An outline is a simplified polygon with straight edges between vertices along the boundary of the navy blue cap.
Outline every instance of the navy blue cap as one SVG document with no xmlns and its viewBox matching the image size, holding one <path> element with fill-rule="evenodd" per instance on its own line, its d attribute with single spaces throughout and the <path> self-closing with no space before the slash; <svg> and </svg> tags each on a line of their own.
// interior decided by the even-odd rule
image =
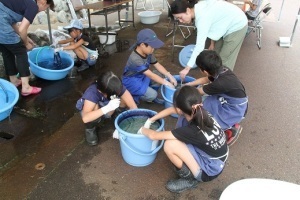
<svg viewBox="0 0 300 200">
<path fill-rule="evenodd" d="M 144 29 L 140 31 L 137 36 L 137 44 L 146 43 L 152 47 L 156 49 L 162 47 L 164 44 L 157 36 L 153 30 L 149 29 Z"/>
</svg>

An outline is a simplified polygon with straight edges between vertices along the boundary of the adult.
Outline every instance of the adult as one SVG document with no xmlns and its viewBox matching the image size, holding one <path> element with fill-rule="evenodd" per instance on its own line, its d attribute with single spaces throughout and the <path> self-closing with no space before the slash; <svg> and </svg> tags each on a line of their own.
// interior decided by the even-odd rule
<svg viewBox="0 0 300 200">
<path fill-rule="evenodd" d="M 29 79 L 30 75 L 28 58 L 27 51 L 32 49 L 35 45 L 33 41 L 27 36 L 28 27 L 33 21 L 35 17 L 38 12 L 45 11 L 47 8 L 54 9 L 54 4 L 53 0 L 0 0 L 0 28 L 0 50 L 2 53 L 3 60 L 6 73 L 9 77 L 11 83 L 12 83 L 17 87 L 22 85 L 21 93 L 24 97 L 32 94 L 36 94 L 40 92 L 42 88 L 34 87 L 29 85 Z M 17 77 L 18 72 L 22 80 Z"/>
<path fill-rule="evenodd" d="M 249 7 L 250 7 L 248 11 L 245 12 L 246 16 L 248 20 L 254 20 L 257 15 L 258 15 L 260 7 L 262 3 L 262 0 L 255 0 L 249 1 L 251 0 L 245 0 L 244 3 L 249 5 Z"/>
<path fill-rule="evenodd" d="M 211 41 L 209 48 L 210 50 L 214 50 L 218 52 L 222 59 L 223 64 L 233 70 L 237 57 L 246 33 L 248 25 L 248 21 L 244 13 L 241 9 L 234 5 L 225 1 L 212 0 L 200 1 L 196 4 L 187 1 L 177 0 L 171 4 L 171 12 L 175 18 L 176 18 L 182 23 L 191 23 L 194 19 L 197 30 L 196 46 L 185 68 L 179 73 L 182 79 L 187 75 L 192 66 L 194 66 L 196 58 L 204 48 L 206 39 L 210 37 Z"/>
</svg>

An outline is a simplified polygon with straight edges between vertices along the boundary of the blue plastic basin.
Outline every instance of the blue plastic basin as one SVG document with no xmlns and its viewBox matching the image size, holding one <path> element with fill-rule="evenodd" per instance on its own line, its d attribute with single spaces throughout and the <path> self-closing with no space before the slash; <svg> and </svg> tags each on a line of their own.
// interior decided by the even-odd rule
<svg viewBox="0 0 300 200">
<path fill-rule="evenodd" d="M 46 68 L 51 68 L 51 64 L 52 66 L 54 62 L 54 51 L 52 48 L 48 47 L 41 47 L 31 50 L 33 51 L 28 52 L 28 58 L 30 65 L 30 69 L 33 74 L 38 77 L 47 80 L 59 80 L 65 78 L 68 74 L 74 65 L 74 61 L 72 57 L 67 53 L 62 51 L 59 52 L 61 59 L 61 60 L 64 67 L 65 68 L 57 70 L 49 69 Z M 43 65 L 43 67 L 40 66 Z"/>
</svg>

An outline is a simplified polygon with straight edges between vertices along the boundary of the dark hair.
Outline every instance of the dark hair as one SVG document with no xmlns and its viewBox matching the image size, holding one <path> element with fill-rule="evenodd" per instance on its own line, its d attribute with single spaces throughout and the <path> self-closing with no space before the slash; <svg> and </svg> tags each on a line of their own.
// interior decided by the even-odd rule
<svg viewBox="0 0 300 200">
<path fill-rule="evenodd" d="M 183 112 L 188 115 L 193 115 L 192 119 L 191 121 L 195 123 L 200 129 L 205 131 L 212 128 L 214 123 L 212 118 L 209 115 L 207 111 L 203 109 L 204 108 L 200 105 L 202 102 L 202 97 L 199 92 L 195 87 L 191 86 L 183 86 L 175 91 L 173 98 L 173 106 L 178 108 Z"/>
<path fill-rule="evenodd" d="M 147 43 L 143 43 L 147 48 L 149 45 L 148 43 Z M 138 43 L 140 44 L 137 44 L 137 46 L 140 46 L 142 43 Z"/>
<path fill-rule="evenodd" d="M 106 94 L 108 99 L 110 99 L 110 96 L 115 95 L 119 96 L 122 90 L 123 86 L 122 82 L 121 81 L 112 71 L 106 71 L 108 72 L 101 73 L 98 77 L 97 82 L 96 80 L 97 89 L 101 91 L 102 93 Z"/>
<path fill-rule="evenodd" d="M 48 4 L 50 9 L 53 11 L 55 11 L 54 8 L 55 7 L 54 2 L 53 0 L 47 0 L 47 4 Z"/>
<path fill-rule="evenodd" d="M 196 60 L 196 64 L 202 71 L 206 70 L 209 74 L 210 75 L 214 77 L 218 75 L 223 67 L 221 58 L 218 54 L 218 53 L 212 50 L 204 50 L 197 56 Z"/>
<path fill-rule="evenodd" d="M 176 14 L 185 13 L 188 7 L 189 8 L 193 8 L 194 6 L 197 2 L 197 0 L 175 0 L 175 2 L 174 0 L 170 6 L 171 8 L 171 14 Z"/>
</svg>

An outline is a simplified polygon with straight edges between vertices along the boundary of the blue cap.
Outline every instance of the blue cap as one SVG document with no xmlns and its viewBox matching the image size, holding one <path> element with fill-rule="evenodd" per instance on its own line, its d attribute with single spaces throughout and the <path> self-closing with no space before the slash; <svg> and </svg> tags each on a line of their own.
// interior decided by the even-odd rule
<svg viewBox="0 0 300 200">
<path fill-rule="evenodd" d="M 144 29 L 140 31 L 137 36 L 137 44 L 146 43 L 152 47 L 156 49 L 162 47 L 164 44 L 157 36 L 153 30 L 149 29 Z"/>
<path fill-rule="evenodd" d="M 82 30 L 83 28 L 81 21 L 77 19 L 73 19 L 68 26 L 66 26 L 63 28 L 67 30 L 73 28 L 74 28 Z"/>
</svg>

